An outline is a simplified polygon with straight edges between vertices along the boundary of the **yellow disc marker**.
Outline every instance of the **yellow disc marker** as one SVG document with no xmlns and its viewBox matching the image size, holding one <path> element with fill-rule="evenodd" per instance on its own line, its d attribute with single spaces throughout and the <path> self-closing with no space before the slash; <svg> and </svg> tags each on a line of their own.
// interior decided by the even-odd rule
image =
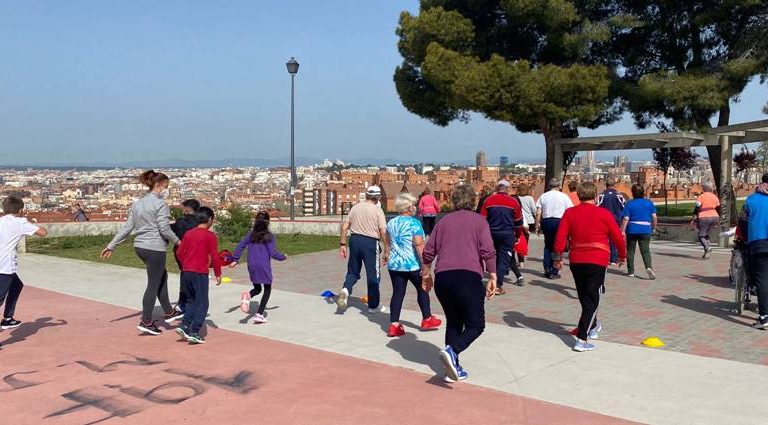
<svg viewBox="0 0 768 425">
<path fill-rule="evenodd" d="M 232 282 L 232 279 L 229 277 L 223 277 L 222 279 L 222 283 L 228 283 Z"/>
<path fill-rule="evenodd" d="M 665 343 L 657 337 L 653 336 L 649 337 L 642 341 L 642 344 L 649 347 L 656 348 L 662 347 L 665 346 Z"/>
</svg>

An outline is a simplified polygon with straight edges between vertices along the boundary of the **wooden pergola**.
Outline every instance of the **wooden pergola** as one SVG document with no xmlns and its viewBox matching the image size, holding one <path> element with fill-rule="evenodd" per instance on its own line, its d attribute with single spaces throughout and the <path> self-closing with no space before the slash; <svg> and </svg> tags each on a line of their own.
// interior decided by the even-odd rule
<svg viewBox="0 0 768 425">
<path fill-rule="evenodd" d="M 704 132 L 689 132 L 685 131 L 677 132 L 570 138 L 555 140 L 554 159 L 554 164 L 562 164 L 563 152 L 584 151 L 624 150 L 683 147 L 700 147 L 719 146 L 721 154 L 721 164 L 720 181 L 729 195 L 731 191 L 733 170 L 733 145 L 768 141 L 768 119 L 712 128 Z M 730 211 L 730 203 L 735 201 L 722 194 L 723 211 Z M 558 169 L 555 173 L 555 177 L 562 179 L 562 170 Z M 729 216 L 725 214 L 724 220 L 729 220 Z"/>
</svg>

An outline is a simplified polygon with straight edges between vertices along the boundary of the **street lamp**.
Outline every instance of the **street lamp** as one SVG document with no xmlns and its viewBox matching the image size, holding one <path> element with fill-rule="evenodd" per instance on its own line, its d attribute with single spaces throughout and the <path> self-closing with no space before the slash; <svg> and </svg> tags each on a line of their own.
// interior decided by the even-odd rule
<svg viewBox="0 0 768 425">
<path fill-rule="evenodd" d="M 286 64 L 287 69 L 291 77 L 291 156 L 290 160 L 291 164 L 290 191 L 289 189 L 290 197 L 290 219 L 291 221 L 295 220 L 295 190 L 297 183 L 295 163 L 294 132 L 294 80 L 299 68 L 299 63 L 292 56 Z"/>
</svg>

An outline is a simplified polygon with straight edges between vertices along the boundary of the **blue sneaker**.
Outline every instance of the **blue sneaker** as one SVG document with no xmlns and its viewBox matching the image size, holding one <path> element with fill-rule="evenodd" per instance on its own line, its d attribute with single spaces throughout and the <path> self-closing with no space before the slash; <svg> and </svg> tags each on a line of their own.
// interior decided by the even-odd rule
<svg viewBox="0 0 768 425">
<path fill-rule="evenodd" d="M 459 366 L 458 369 L 458 381 L 461 381 L 466 380 L 469 376 L 467 372 L 462 368 L 464 367 Z M 447 383 L 453 383 L 457 382 L 457 380 L 452 379 L 450 376 L 446 375 L 443 380 Z"/>
<path fill-rule="evenodd" d="M 597 339 L 599 338 L 599 334 L 602 329 L 602 325 L 601 321 L 597 320 L 596 325 L 593 329 L 589 331 L 588 336 L 589 339 Z"/>
<path fill-rule="evenodd" d="M 579 340 L 573 347 L 573 350 L 577 352 L 582 352 L 591 351 L 595 349 L 596 347 L 588 342 Z"/>
<path fill-rule="evenodd" d="M 459 381 L 459 371 L 458 356 L 453 350 L 451 346 L 446 346 L 446 348 L 440 351 L 440 357 L 445 369 L 447 376 L 455 381 Z"/>
</svg>

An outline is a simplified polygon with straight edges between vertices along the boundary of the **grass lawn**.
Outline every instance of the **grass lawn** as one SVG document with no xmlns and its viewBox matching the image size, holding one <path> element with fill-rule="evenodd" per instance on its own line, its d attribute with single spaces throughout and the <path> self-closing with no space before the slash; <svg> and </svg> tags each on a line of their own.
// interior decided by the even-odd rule
<svg viewBox="0 0 768 425">
<path fill-rule="evenodd" d="M 99 256 L 100 252 L 112 238 L 110 234 L 96 236 L 81 236 L 50 238 L 38 238 L 32 237 L 27 239 L 27 252 L 88 261 L 100 261 Z M 277 235 L 277 248 L 288 256 L 334 249 L 338 247 L 338 236 L 321 236 L 298 234 Z M 108 262 L 110 264 L 141 268 L 145 267 L 133 250 L 133 238 L 131 237 L 116 249 Z M 170 250 L 167 259 L 167 268 L 169 272 L 177 273 L 179 269 Z M 236 243 L 227 241 L 219 241 L 219 248 L 234 251 Z"/>
<path fill-rule="evenodd" d="M 678 217 L 691 217 L 694 207 L 694 202 L 683 202 L 676 204 L 672 200 L 669 203 L 669 210 L 668 214 L 665 214 L 665 208 L 664 204 L 657 204 L 656 207 L 659 216 Z M 745 200 L 737 200 L 737 211 L 740 211 L 743 204 Z"/>
</svg>

